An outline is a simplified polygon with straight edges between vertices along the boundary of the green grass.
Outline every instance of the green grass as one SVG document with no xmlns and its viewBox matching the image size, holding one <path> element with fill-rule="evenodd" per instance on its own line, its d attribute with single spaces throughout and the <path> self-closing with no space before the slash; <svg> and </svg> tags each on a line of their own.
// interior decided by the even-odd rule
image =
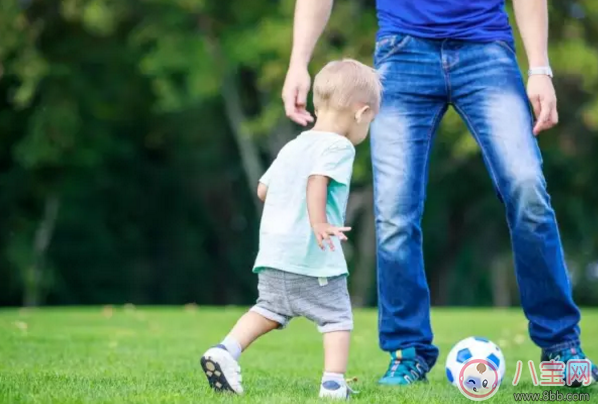
<svg viewBox="0 0 598 404">
<path fill-rule="evenodd" d="M 316 403 L 322 368 L 322 338 L 311 323 L 303 320 L 294 320 L 288 329 L 271 333 L 255 343 L 241 358 L 246 396 L 213 395 L 198 365 L 198 358 L 205 349 L 221 339 L 244 310 L 236 308 L 151 308 L 117 307 L 113 310 L 98 308 L 15 310 L 0 310 L 0 403 L 265 403 Z M 514 392 L 542 392 L 546 387 L 533 387 L 529 371 L 524 367 L 523 379 L 516 388 L 511 386 L 516 360 L 538 360 L 539 352 L 527 337 L 527 323 L 519 310 L 453 309 L 437 309 L 432 312 L 437 343 L 441 350 L 439 363 L 430 374 L 430 383 L 404 388 L 383 388 L 375 383 L 387 366 L 387 355 L 378 350 L 376 311 L 362 310 L 355 312 L 355 330 L 352 337 L 352 351 L 348 376 L 359 378 L 354 387 L 361 392 L 353 398 L 353 402 L 372 403 L 471 403 L 446 381 L 443 363 L 450 347 L 460 339 L 472 335 L 483 335 L 502 345 L 507 360 L 507 376 L 498 394 L 488 401 L 492 403 L 512 403 Z M 587 354 L 598 359 L 598 311 L 586 309 L 582 323 L 584 347 Z M 592 402 L 598 401 L 598 388 L 593 386 L 583 391 L 590 393 Z"/>
</svg>

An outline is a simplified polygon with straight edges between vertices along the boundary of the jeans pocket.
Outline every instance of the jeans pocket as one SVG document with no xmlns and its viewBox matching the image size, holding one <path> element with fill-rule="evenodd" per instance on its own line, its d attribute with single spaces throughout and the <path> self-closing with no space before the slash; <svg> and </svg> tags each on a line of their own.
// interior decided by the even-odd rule
<svg viewBox="0 0 598 404">
<path fill-rule="evenodd" d="M 510 54 L 516 57 L 517 56 L 516 51 L 516 50 L 513 44 L 506 41 L 500 40 L 496 41 L 496 43 L 501 47 L 509 52 L 510 52 Z"/>
<path fill-rule="evenodd" d="M 382 63 L 390 57 L 404 49 L 411 39 L 411 36 L 402 34 L 386 36 L 379 39 L 376 44 L 374 55 L 374 64 L 378 65 Z"/>
</svg>

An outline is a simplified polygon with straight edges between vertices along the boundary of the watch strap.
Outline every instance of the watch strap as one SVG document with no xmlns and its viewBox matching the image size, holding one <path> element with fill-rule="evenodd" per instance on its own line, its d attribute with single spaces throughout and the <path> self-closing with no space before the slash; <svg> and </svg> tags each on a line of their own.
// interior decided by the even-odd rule
<svg viewBox="0 0 598 404">
<path fill-rule="evenodd" d="M 546 66 L 542 67 L 534 67 L 529 69 L 528 72 L 528 76 L 537 75 L 544 75 L 548 76 L 552 78 L 553 74 L 552 70 L 549 66 Z"/>
</svg>

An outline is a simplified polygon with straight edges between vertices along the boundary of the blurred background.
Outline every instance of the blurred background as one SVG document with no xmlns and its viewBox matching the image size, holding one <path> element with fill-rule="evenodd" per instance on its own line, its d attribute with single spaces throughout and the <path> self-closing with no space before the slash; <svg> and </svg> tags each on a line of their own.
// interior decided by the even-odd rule
<svg viewBox="0 0 598 404">
<path fill-rule="evenodd" d="M 261 207 L 254 195 L 257 181 L 282 146 L 302 130 L 285 119 L 280 96 L 291 45 L 293 0 L 3 0 L 0 4 L 0 306 L 116 304 L 251 304 L 256 296 L 256 277 L 250 272 L 258 245 L 258 230 Z M 558 217 L 577 300 L 581 304 L 598 306 L 598 1 L 550 0 L 550 51 L 559 103 L 560 125 L 540 137 L 549 189 Z M 424 225 L 426 267 L 434 305 L 511 306 L 519 303 L 504 209 L 495 195 L 476 144 L 458 117 L 449 111 L 434 144 Z M 376 304 L 374 231 L 369 145 L 359 147 L 347 222 L 354 227 L 346 251 L 351 270 L 350 287 L 357 307 Z M 332 19 L 311 63 L 312 74 L 331 59 L 347 56 L 371 64 L 376 28 L 374 0 L 337 1 Z M 516 37 L 521 68 L 527 69 L 521 41 Z"/>
</svg>

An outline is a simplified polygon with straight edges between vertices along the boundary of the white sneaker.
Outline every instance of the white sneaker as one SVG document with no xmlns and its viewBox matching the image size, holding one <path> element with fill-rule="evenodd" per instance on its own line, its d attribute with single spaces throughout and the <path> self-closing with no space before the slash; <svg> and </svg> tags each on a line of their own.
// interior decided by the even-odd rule
<svg viewBox="0 0 598 404">
<path fill-rule="evenodd" d="M 344 400 L 348 400 L 349 396 L 352 391 L 345 382 L 341 384 L 335 381 L 330 380 L 321 384 L 319 396 L 320 398 L 333 399 Z"/>
<path fill-rule="evenodd" d="M 219 347 L 212 347 L 202 357 L 200 361 L 203 370 L 207 378 L 211 388 L 218 392 L 230 392 L 238 394 L 243 394 L 241 370 L 238 363 L 227 350 Z"/>
</svg>

